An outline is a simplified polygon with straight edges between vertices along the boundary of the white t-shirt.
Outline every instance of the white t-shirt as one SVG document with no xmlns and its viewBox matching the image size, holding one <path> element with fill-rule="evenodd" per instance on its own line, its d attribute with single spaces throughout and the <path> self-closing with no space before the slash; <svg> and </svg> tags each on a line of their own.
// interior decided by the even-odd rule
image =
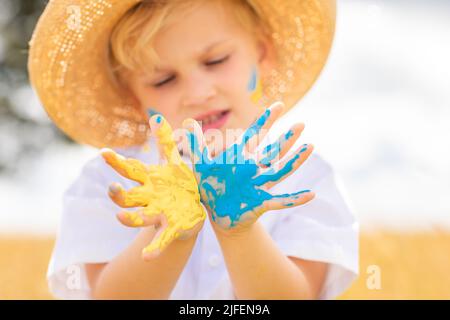
<svg viewBox="0 0 450 320">
<path fill-rule="evenodd" d="M 310 188 L 317 195 L 313 200 L 302 206 L 267 212 L 262 215 L 259 220 L 285 255 L 308 260 L 325 262 L 329 264 L 326 279 L 320 295 L 320 299 L 333 299 L 343 293 L 358 275 L 358 224 L 343 196 L 337 183 L 335 175 L 330 165 L 314 152 L 298 170 L 269 190 L 273 194 L 288 193 Z M 79 176 L 64 193 L 62 217 L 55 245 L 50 262 L 47 275 L 50 290 L 56 298 L 71 299 L 90 299 L 90 289 L 84 267 L 85 263 L 104 263 L 110 261 L 128 246 L 139 232 L 140 228 L 133 228 L 122 225 L 116 218 L 116 214 L 122 209 L 109 198 L 107 191 L 111 182 L 120 182 L 126 190 L 138 184 L 121 176 L 107 165 L 99 153 L 96 157 L 89 161 L 83 168 Z M 188 260 L 171 294 L 170 299 L 235 299 L 232 286 L 218 242 L 207 217 Z M 115 150 L 120 154 L 138 159 L 146 163 L 156 164 L 160 160 L 154 140 L 150 139 L 150 153 L 138 147 Z M 190 161 L 186 156 L 182 158 L 191 166 Z"/>
</svg>

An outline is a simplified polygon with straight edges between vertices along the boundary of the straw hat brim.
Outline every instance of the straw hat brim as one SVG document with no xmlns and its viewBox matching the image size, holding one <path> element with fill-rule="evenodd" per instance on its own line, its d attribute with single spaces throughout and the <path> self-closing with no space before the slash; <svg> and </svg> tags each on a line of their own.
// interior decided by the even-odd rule
<svg viewBox="0 0 450 320">
<path fill-rule="evenodd" d="M 28 66 L 30 81 L 48 114 L 57 126 L 75 141 L 97 147 L 124 147 L 143 144 L 148 136 L 147 117 L 129 92 L 117 86 L 110 71 L 109 62 L 109 40 L 112 29 L 124 14 L 142 0 L 51 0 L 46 7 L 37 24 L 30 42 Z M 325 63 L 331 47 L 335 25 L 335 0 L 252 0 L 269 22 L 272 38 L 278 57 L 277 67 L 273 70 L 268 81 L 263 82 L 263 92 L 268 101 L 282 100 L 289 109 L 309 90 L 319 75 Z"/>
</svg>

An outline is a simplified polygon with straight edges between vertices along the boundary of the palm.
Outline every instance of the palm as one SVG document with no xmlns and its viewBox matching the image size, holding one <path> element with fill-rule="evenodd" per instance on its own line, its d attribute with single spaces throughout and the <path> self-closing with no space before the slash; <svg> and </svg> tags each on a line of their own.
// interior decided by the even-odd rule
<svg viewBox="0 0 450 320">
<path fill-rule="evenodd" d="M 161 228 L 152 241 L 143 251 L 144 257 L 151 257 L 160 253 L 169 243 L 178 238 L 183 238 L 187 236 L 200 226 L 206 216 L 200 202 L 200 197 L 194 174 L 186 164 L 182 161 L 172 137 L 172 132 L 167 122 L 163 121 L 160 127 L 154 124 L 161 152 L 168 161 L 163 165 L 146 165 L 136 159 L 125 158 L 110 150 L 105 150 L 101 153 L 108 164 L 123 176 L 141 184 L 126 191 L 117 183 L 111 185 L 109 194 L 113 201 L 124 208 L 141 207 L 135 211 L 123 211 L 118 214 L 118 218 L 123 224 L 134 227 L 138 227 L 161 224 Z"/>
<path fill-rule="evenodd" d="M 198 180 L 201 197 L 207 208 L 211 213 L 213 221 L 224 227 L 229 228 L 234 227 L 238 224 L 251 223 L 264 211 L 263 203 L 273 197 L 259 183 L 258 167 L 254 161 L 247 164 L 199 164 L 195 165 L 195 172 Z"/>
<path fill-rule="evenodd" d="M 312 151 L 311 147 L 303 146 L 291 156 L 275 164 L 275 159 L 280 159 L 288 151 L 300 134 L 303 126 L 296 126 L 283 135 L 278 141 L 264 149 L 261 153 L 261 160 L 256 160 L 253 150 L 249 146 L 251 140 L 257 138 L 263 129 L 268 129 L 280 114 L 282 105 L 277 105 L 267 110 L 244 134 L 241 140 L 227 148 L 216 156 L 211 158 L 202 136 L 201 130 L 196 122 L 191 122 L 188 135 L 191 148 L 191 155 L 194 166 L 194 172 L 198 182 L 201 198 L 211 215 L 212 220 L 221 227 L 225 229 L 248 226 L 266 211 L 300 205 L 312 199 L 313 195 L 309 190 L 304 190 L 290 194 L 273 195 L 267 191 L 288 176 L 303 163 Z"/>
</svg>

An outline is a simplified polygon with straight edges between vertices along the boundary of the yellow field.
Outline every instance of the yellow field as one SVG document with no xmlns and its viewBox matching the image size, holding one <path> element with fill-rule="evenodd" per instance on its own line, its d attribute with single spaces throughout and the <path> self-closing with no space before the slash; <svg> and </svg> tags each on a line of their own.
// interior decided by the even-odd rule
<svg viewBox="0 0 450 320">
<path fill-rule="evenodd" d="M 410 233 L 388 232 L 374 232 L 362 234 L 360 245 L 360 277 L 345 294 L 339 298 L 344 299 L 450 299 L 450 233 L 435 228 L 434 232 Z M 370 265 L 378 265 L 381 271 L 381 290 L 368 290 L 366 284 L 368 276 L 367 270 Z"/>
<path fill-rule="evenodd" d="M 339 298 L 344 299 L 450 299 L 450 232 L 438 231 L 432 232 L 415 233 L 383 232 L 366 232 L 362 234 L 360 245 L 360 277 L 347 292 Z M 45 280 L 45 275 L 53 244 L 53 238 L 2 237 L 0 241 L 0 299 L 51 299 Z M 371 265 L 379 266 L 381 273 L 381 289 L 369 290 L 366 285 L 368 275 L 366 268 Z"/>
</svg>

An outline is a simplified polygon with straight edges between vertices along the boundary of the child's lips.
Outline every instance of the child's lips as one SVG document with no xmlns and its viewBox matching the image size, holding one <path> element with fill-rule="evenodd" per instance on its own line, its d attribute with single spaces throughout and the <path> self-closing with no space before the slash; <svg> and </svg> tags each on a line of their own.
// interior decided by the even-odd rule
<svg viewBox="0 0 450 320">
<path fill-rule="evenodd" d="M 200 122 L 202 129 L 203 133 L 204 132 L 210 129 L 219 129 L 225 124 L 229 117 L 231 113 L 229 109 L 228 110 L 224 110 L 213 113 L 210 113 L 207 117 L 203 117 L 199 119 L 196 120 Z M 211 118 L 212 117 L 215 119 L 211 120 Z M 209 120 L 204 120 L 204 119 L 208 119 Z"/>
</svg>

